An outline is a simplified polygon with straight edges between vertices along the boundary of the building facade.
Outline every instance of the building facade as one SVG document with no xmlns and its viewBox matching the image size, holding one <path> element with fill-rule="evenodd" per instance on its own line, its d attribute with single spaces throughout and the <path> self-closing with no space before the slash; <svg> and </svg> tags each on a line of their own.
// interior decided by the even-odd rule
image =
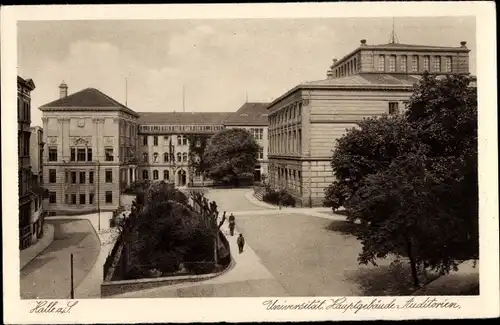
<svg viewBox="0 0 500 325">
<path fill-rule="evenodd" d="M 45 211 L 44 207 L 46 202 L 46 192 L 43 186 L 43 153 L 45 144 L 43 141 L 43 129 L 38 126 L 30 128 L 31 132 L 30 141 L 30 161 L 32 176 L 32 186 L 33 200 L 31 217 L 32 233 L 32 242 L 36 242 L 43 234 L 43 227 L 45 216 Z"/>
<path fill-rule="evenodd" d="M 163 180 L 177 186 L 198 185 L 207 185 L 212 182 L 204 178 L 202 174 L 196 172 L 190 163 L 190 159 L 197 159 L 197 157 L 191 157 L 190 146 L 192 141 L 199 141 L 203 138 L 207 139 L 224 128 L 224 122 L 231 113 L 223 113 L 213 112 L 209 113 L 173 112 L 163 113 L 140 113 L 139 124 L 139 143 L 138 147 L 139 159 L 139 180 Z"/>
<path fill-rule="evenodd" d="M 321 206 L 324 198 L 324 189 L 335 180 L 330 163 L 336 139 L 342 137 L 346 130 L 356 126 L 362 118 L 379 116 L 385 114 L 399 114 L 404 108 L 405 102 L 410 98 L 414 84 L 418 82 L 424 71 L 437 74 L 469 74 L 468 65 L 468 50 L 463 41 L 458 48 L 408 45 L 394 43 L 369 46 L 363 39 L 359 48 L 340 60 L 335 60 L 327 74 L 327 79 L 300 84 L 269 104 L 269 129 L 270 139 L 269 162 L 269 178 L 271 186 L 277 189 L 285 189 L 293 195 L 301 206 Z"/>
<path fill-rule="evenodd" d="M 31 167 L 30 152 L 30 142 L 31 132 L 30 128 L 31 120 L 31 92 L 36 88 L 32 79 L 24 79 L 19 76 L 17 78 L 17 110 L 18 132 L 18 181 L 19 211 L 19 243 L 20 249 L 26 248 L 32 244 L 33 240 L 34 230 L 31 223 L 33 211 L 35 210 L 35 200 L 33 200 L 33 175 Z"/>
<path fill-rule="evenodd" d="M 92 212 L 98 210 L 115 210 L 120 204 L 120 194 L 122 189 L 136 179 L 137 175 L 136 155 L 138 126 L 137 122 L 139 115 L 130 109 L 96 89 L 88 88 L 68 96 L 67 84 L 63 83 L 59 86 L 60 99 L 39 107 L 43 114 L 43 134 L 46 147 L 44 154 L 43 179 L 48 192 L 47 210 L 49 214 L 66 214 Z"/>
<path fill-rule="evenodd" d="M 251 134 L 252 134 L 259 145 L 259 150 L 257 158 L 259 164 L 255 166 L 254 178 L 255 181 L 260 181 L 263 175 L 268 175 L 268 157 L 269 143 L 268 122 L 269 124 L 267 107 L 269 103 L 263 103 L 247 102 L 241 107 L 224 122 L 225 128 L 241 128 L 246 130 Z"/>
</svg>

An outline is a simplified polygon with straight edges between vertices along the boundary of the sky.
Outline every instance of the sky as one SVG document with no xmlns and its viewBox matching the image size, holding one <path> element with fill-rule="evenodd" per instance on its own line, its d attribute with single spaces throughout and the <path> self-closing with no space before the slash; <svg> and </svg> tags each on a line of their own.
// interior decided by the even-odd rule
<svg viewBox="0 0 500 325">
<path fill-rule="evenodd" d="M 383 44 L 389 42 L 393 22 L 392 18 L 308 18 L 298 19 L 176 20 L 125 20 L 55 21 L 22 21 L 18 23 L 18 74 L 35 82 L 36 88 L 32 93 L 32 125 L 42 125 L 39 107 L 59 98 L 58 86 L 63 81 L 67 84 L 69 94 L 90 87 L 98 89 L 122 103 L 127 99 L 128 106 L 138 112 L 170 112 L 183 110 L 183 86 L 185 110 L 199 112 L 234 112 L 246 101 L 270 102 L 301 82 L 325 79 L 333 58 L 341 58 L 359 46 L 361 39 L 366 39 L 368 44 Z M 395 17 L 394 26 L 400 43 L 445 46 L 460 46 L 460 41 L 466 41 L 470 51 L 470 70 L 473 75 L 476 71 L 476 30 L 474 17 L 444 17 L 422 18 Z"/>
</svg>

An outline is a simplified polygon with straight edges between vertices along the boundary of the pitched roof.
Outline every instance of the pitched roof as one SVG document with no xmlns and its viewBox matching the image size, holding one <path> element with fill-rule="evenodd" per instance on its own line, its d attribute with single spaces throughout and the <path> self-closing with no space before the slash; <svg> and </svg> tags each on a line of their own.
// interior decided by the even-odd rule
<svg viewBox="0 0 500 325">
<path fill-rule="evenodd" d="M 29 78 L 25 79 L 21 77 L 18 74 L 17 79 L 17 83 L 20 84 L 24 85 L 26 87 L 31 88 L 29 89 L 34 90 L 36 87 L 33 80 Z"/>
<path fill-rule="evenodd" d="M 46 104 L 40 107 L 40 110 L 45 111 L 55 111 L 63 108 L 69 110 L 81 111 L 90 110 L 100 110 L 111 111 L 120 110 L 137 117 L 139 116 L 136 112 L 122 104 L 95 88 L 87 88 L 80 91 Z"/>
<path fill-rule="evenodd" d="M 417 75 L 398 74 L 372 73 L 361 73 L 353 75 L 316 81 L 306 82 L 302 84 L 311 86 L 320 85 L 328 86 L 326 85 L 339 86 L 361 86 L 365 85 L 370 86 L 411 86 L 418 82 L 421 77 Z"/>
<path fill-rule="evenodd" d="M 174 124 L 183 125 L 222 125 L 229 116 L 235 113 L 221 112 L 139 112 L 139 124 L 169 124 L 176 125 Z"/>
<path fill-rule="evenodd" d="M 264 126 L 268 125 L 268 114 L 267 109 L 268 103 L 261 103 L 255 102 L 249 103 L 247 102 L 242 106 L 225 121 L 224 125 L 238 125 L 243 126 L 247 125 L 252 126 Z"/>
<path fill-rule="evenodd" d="M 458 47 L 442 46 L 426 45 L 410 44 L 392 43 L 389 43 L 385 44 L 376 44 L 372 45 L 368 44 L 359 48 L 372 48 L 370 49 L 377 48 L 402 48 L 423 49 L 447 50 L 454 51 L 470 51 L 467 47 L 463 47 L 457 46 Z"/>
</svg>

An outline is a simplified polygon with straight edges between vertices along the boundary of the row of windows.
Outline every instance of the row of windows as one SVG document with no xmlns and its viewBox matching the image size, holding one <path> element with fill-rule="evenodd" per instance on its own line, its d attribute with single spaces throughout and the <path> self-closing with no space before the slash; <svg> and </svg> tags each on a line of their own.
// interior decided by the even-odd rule
<svg viewBox="0 0 500 325">
<path fill-rule="evenodd" d="M 290 153 L 288 152 L 296 153 L 300 153 L 302 150 L 302 140 L 301 129 L 296 130 L 285 132 L 273 131 L 270 137 L 270 151 L 274 153 Z"/>
<path fill-rule="evenodd" d="M 137 132 L 137 128 L 135 124 L 127 122 L 128 121 L 121 121 L 120 124 L 120 135 L 124 135 L 126 137 L 135 137 Z"/>
<path fill-rule="evenodd" d="M 188 153 L 184 152 L 183 153 L 179 152 L 178 151 L 176 155 L 177 159 L 177 162 L 187 162 L 188 160 Z M 163 153 L 163 162 L 175 161 L 174 160 L 174 155 L 172 154 L 167 153 Z M 142 155 L 143 160 L 144 164 L 149 162 L 149 157 L 148 153 L 144 152 Z M 153 152 L 153 163 L 159 163 L 159 154 L 155 152 L 154 154 Z"/>
<path fill-rule="evenodd" d="M 86 194 L 79 194 L 79 204 L 82 205 L 89 204 L 94 204 L 95 198 L 95 197 L 94 193 L 89 193 L 88 196 L 88 202 Z M 74 205 L 78 204 L 77 201 L 77 194 L 65 194 L 64 199 L 64 203 L 70 205 Z M 53 204 L 57 203 L 57 192 L 53 191 L 49 192 L 49 203 Z M 108 203 L 113 203 L 113 198 L 112 191 L 106 191 L 105 194 L 105 202 Z"/>
<path fill-rule="evenodd" d="M 248 130 L 256 140 L 261 140 L 263 139 L 263 135 L 264 129 L 262 128 L 249 128 Z"/>
<path fill-rule="evenodd" d="M 69 183 L 74 184 L 94 184 L 94 171 L 89 171 L 87 179 L 87 171 L 81 171 L 77 172 L 75 171 L 65 171 L 64 183 L 69 184 Z M 57 169 L 49 169 L 49 183 L 57 183 Z M 105 176 L 105 183 L 113 183 L 113 174 L 112 170 L 104 170 Z"/>
<path fill-rule="evenodd" d="M 336 68 L 334 72 L 336 78 L 337 77 L 351 75 L 357 72 L 358 70 L 357 60 L 358 59 L 354 58 L 353 59 Z"/>
<path fill-rule="evenodd" d="M 399 56 L 399 67 L 396 66 L 397 62 L 397 55 L 390 55 L 388 58 L 388 66 L 386 70 L 386 55 L 378 55 L 378 63 L 377 70 L 381 72 L 408 72 L 408 62 L 406 55 Z M 442 56 L 433 56 L 433 65 L 432 72 L 452 72 L 452 58 L 449 56 L 444 57 L 444 67 L 442 67 Z M 420 67 L 420 57 L 417 55 L 413 55 L 411 58 L 411 72 L 416 72 L 427 71 L 431 72 L 430 62 L 431 56 L 423 56 L 422 62 L 424 66 Z"/>
<path fill-rule="evenodd" d="M 301 179 L 301 171 L 294 170 L 286 168 L 275 168 L 271 167 L 272 169 L 276 171 L 277 183 L 276 185 L 280 186 L 284 186 L 288 188 L 290 184 L 292 188 L 300 191 L 301 187 L 300 185 Z"/>
<path fill-rule="evenodd" d="M 188 140 L 186 136 L 182 135 L 178 135 L 177 138 L 177 145 L 180 146 L 184 146 L 188 145 Z M 164 136 L 163 139 L 163 146 L 167 146 L 171 144 L 171 140 L 168 136 Z M 158 146 L 159 144 L 159 137 L 157 136 L 153 136 L 153 146 Z M 148 136 L 143 136 L 142 138 L 143 146 L 147 146 L 148 144 Z"/>
<path fill-rule="evenodd" d="M 302 102 L 297 102 L 299 103 L 294 103 L 276 112 L 271 115 L 270 114 L 269 122 L 270 126 L 276 126 L 278 125 L 301 117 L 302 111 Z"/>
<path fill-rule="evenodd" d="M 142 173 L 142 179 L 144 180 L 148 180 L 149 178 L 149 171 L 147 170 L 143 170 Z M 169 170 L 164 170 L 163 173 L 163 180 L 169 180 L 170 178 L 170 174 Z M 152 175 L 153 173 L 153 180 L 159 180 L 159 171 L 157 170 L 153 170 Z M 178 173 L 185 176 L 186 174 L 186 172 L 185 171 L 181 169 Z"/>
<path fill-rule="evenodd" d="M 93 161 L 93 153 L 92 148 L 84 147 L 83 148 L 77 147 L 70 147 L 70 161 L 75 162 L 89 162 Z M 53 162 L 58 161 L 58 151 L 56 147 L 48 147 L 48 161 Z M 114 161 L 114 148 L 105 148 L 105 161 Z"/>
</svg>

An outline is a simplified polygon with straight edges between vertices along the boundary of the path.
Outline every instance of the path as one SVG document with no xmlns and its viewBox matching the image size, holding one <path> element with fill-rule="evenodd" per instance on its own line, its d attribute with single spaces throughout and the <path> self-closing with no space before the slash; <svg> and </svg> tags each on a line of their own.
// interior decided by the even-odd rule
<svg viewBox="0 0 500 325">
<path fill-rule="evenodd" d="M 70 297 L 70 254 L 74 253 L 74 286 L 77 287 L 95 264 L 100 248 L 99 240 L 90 223 L 86 220 L 50 220 L 49 222 L 54 225 L 54 242 L 44 251 L 34 259 L 21 270 L 20 289 L 22 299 L 65 299 Z"/>
</svg>

